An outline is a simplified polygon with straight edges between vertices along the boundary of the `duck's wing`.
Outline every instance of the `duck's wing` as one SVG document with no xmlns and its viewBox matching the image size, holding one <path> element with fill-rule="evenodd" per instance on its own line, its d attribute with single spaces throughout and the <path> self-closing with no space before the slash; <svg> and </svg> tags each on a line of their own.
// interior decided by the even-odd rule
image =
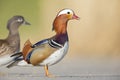
<svg viewBox="0 0 120 80">
<path fill-rule="evenodd" d="M 23 53 L 24 55 L 24 59 L 29 63 L 34 64 L 32 65 L 37 65 L 42 62 L 47 58 L 59 48 L 55 48 L 50 45 L 50 39 L 45 39 L 43 40 L 42 40 L 36 43 L 32 46 L 32 48 L 30 48 L 31 46 L 32 45 L 28 42 L 27 44 L 29 44 L 25 46 L 27 47 L 23 49 L 25 49 Z M 30 49 L 29 50 L 26 51 L 26 49 Z"/>
<path fill-rule="evenodd" d="M 8 42 L 4 40 L 0 40 L 0 56 L 7 55 L 5 54 L 10 54 L 11 50 L 9 49 L 11 49 L 9 43 Z"/>
</svg>

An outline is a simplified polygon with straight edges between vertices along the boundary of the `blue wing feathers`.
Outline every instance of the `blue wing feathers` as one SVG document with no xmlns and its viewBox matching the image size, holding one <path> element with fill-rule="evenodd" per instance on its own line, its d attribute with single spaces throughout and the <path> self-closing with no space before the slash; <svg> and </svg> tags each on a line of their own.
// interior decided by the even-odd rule
<svg viewBox="0 0 120 80">
<path fill-rule="evenodd" d="M 32 50 L 26 57 L 26 60 L 29 64 L 30 62 L 30 58 L 32 54 Z"/>
<path fill-rule="evenodd" d="M 33 46 L 38 46 L 44 44 L 48 42 L 48 39 L 43 39 L 45 40 L 42 40 L 34 44 Z"/>
</svg>

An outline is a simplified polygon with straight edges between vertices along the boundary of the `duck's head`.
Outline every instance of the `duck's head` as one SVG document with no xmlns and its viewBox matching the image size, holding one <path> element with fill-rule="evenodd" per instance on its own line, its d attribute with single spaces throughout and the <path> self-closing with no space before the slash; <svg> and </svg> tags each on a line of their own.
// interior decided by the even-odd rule
<svg viewBox="0 0 120 80">
<path fill-rule="evenodd" d="M 25 25 L 29 25 L 31 24 L 26 21 L 25 20 L 23 16 L 17 15 L 18 16 L 13 16 L 12 18 L 8 20 L 7 28 L 10 29 L 18 29 L 20 25 L 25 24 Z"/>
<path fill-rule="evenodd" d="M 65 9 L 61 10 L 58 14 L 57 17 L 61 17 L 67 20 L 69 20 L 74 19 L 79 20 L 79 17 L 75 14 L 73 10 L 69 9 Z"/>
<path fill-rule="evenodd" d="M 60 33 L 64 33 L 68 30 L 66 29 L 67 27 L 67 23 L 69 20 L 73 20 L 74 19 L 79 20 L 79 17 L 75 14 L 73 10 L 69 9 L 64 9 L 60 11 L 59 12 L 56 17 L 53 23 L 53 29 L 51 29 L 57 31 L 55 32 L 59 34 Z"/>
</svg>

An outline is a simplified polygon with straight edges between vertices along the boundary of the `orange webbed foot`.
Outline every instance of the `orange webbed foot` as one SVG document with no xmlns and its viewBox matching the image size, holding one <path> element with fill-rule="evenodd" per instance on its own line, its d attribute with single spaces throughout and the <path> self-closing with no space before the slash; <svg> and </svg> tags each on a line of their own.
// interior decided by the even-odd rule
<svg viewBox="0 0 120 80">
<path fill-rule="evenodd" d="M 44 68 L 45 69 L 45 73 L 46 77 L 50 78 L 54 78 L 57 77 L 49 73 L 48 69 L 48 65 L 45 65 Z"/>
</svg>

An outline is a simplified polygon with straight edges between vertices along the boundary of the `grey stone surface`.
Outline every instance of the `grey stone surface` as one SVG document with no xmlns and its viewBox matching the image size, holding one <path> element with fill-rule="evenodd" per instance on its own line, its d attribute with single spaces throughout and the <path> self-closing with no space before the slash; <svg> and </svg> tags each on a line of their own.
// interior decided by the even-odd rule
<svg viewBox="0 0 120 80">
<path fill-rule="evenodd" d="M 120 68 L 119 64 L 115 63 L 112 63 L 105 65 L 104 66 L 105 62 L 101 63 L 98 61 L 99 63 L 98 64 L 94 62 L 94 64 L 89 60 L 87 61 L 81 60 L 78 58 L 71 59 L 67 58 L 64 59 L 64 60 L 57 64 L 49 67 L 49 71 L 57 77 L 53 78 L 49 78 L 45 77 L 44 72 L 44 68 L 42 67 L 20 67 L 16 66 L 12 68 L 8 69 L 4 67 L 1 67 L 0 70 L 0 80 L 120 80 L 120 72 L 119 68 Z M 115 65 L 112 65 L 113 64 Z"/>
</svg>

